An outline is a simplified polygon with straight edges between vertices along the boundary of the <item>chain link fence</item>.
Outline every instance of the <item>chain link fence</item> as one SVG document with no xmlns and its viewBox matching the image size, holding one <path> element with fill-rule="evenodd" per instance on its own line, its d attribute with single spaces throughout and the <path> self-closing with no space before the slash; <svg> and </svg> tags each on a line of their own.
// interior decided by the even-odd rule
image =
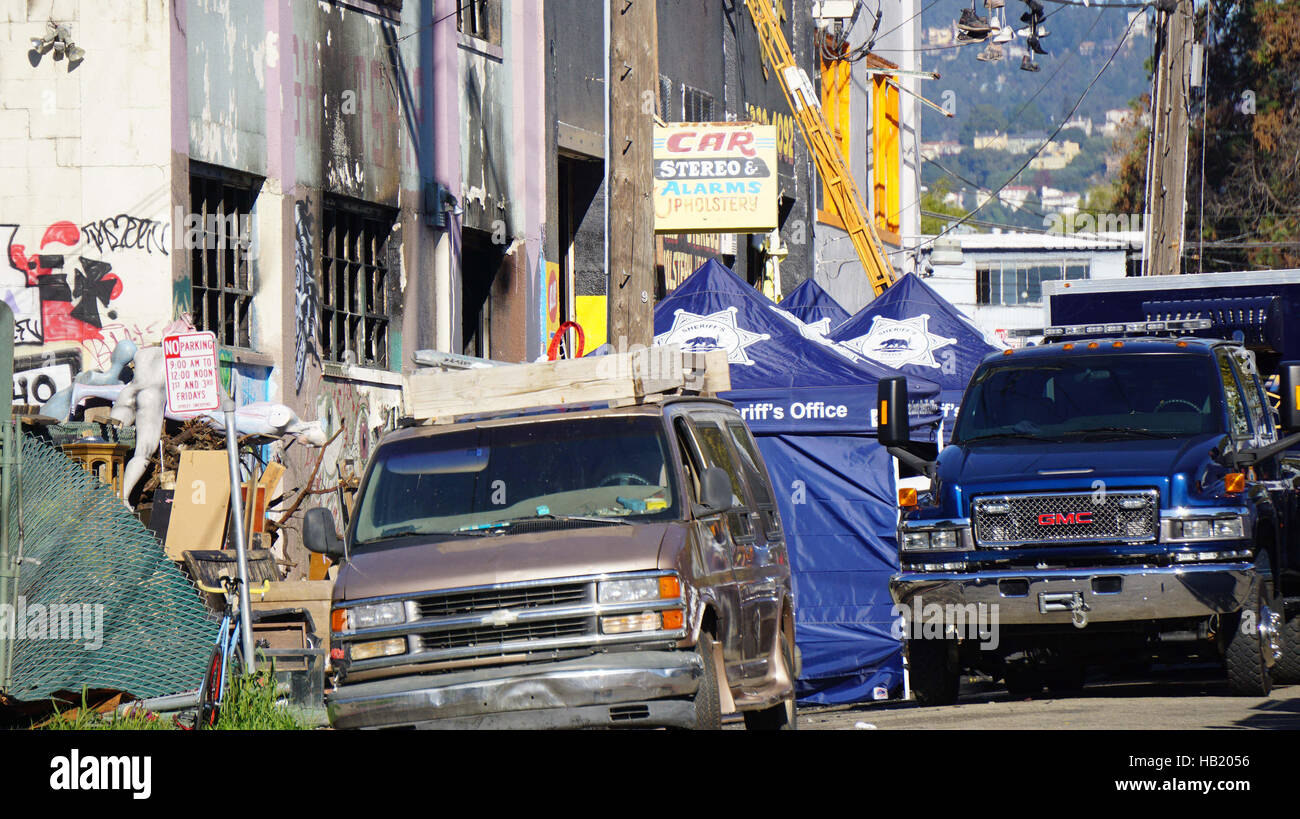
<svg viewBox="0 0 1300 819">
<path fill-rule="evenodd" d="M 156 537 L 129 511 L 111 489 L 51 445 L 28 435 L 18 435 L 20 461 L 8 464 L 8 550 L 17 565 L 16 583 L 0 609 L 0 691 L 13 700 L 42 700 L 59 691 L 80 692 L 83 688 L 120 690 L 145 699 L 197 689 L 219 625 L 203 605 L 192 582 L 168 559 Z"/>
</svg>

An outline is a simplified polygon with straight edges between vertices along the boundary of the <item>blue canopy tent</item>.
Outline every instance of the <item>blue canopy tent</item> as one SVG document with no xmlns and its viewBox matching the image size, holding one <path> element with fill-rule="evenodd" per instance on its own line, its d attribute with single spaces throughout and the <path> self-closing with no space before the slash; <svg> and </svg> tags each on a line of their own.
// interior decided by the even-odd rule
<svg viewBox="0 0 1300 819">
<path fill-rule="evenodd" d="M 825 325 L 818 328 L 826 334 L 849 318 L 850 314 L 833 299 L 823 288 L 810 278 L 801 283 L 780 302 L 778 306 L 793 314 L 806 324 L 816 326 L 825 319 Z"/>
<path fill-rule="evenodd" d="M 829 334 L 830 338 L 875 361 L 900 370 L 911 379 L 920 378 L 939 383 L 946 430 L 950 430 L 966 386 L 980 361 L 998 348 L 990 344 L 968 318 L 916 276 L 907 273 L 850 319 L 835 327 Z"/>
<path fill-rule="evenodd" d="M 873 436 L 876 386 L 880 378 L 898 375 L 895 370 L 850 355 L 823 340 L 808 337 L 795 321 L 720 263 L 709 260 L 655 308 L 655 344 L 676 343 L 693 350 L 727 349 L 733 390 L 721 396 L 734 402 L 754 432 L 776 490 L 789 548 L 795 596 L 796 637 L 804 665 L 797 689 L 801 701 L 831 704 L 869 700 L 874 686 L 893 687 L 901 683 L 901 643 L 893 636 L 888 577 L 897 570 L 895 487 L 891 458 Z M 936 421 L 937 384 L 909 378 L 909 398 L 914 426 L 932 426 Z"/>
</svg>

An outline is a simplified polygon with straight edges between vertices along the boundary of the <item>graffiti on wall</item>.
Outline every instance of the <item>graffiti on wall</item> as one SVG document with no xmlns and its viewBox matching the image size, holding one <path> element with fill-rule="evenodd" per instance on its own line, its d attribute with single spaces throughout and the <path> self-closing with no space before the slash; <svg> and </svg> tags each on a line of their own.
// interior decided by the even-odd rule
<svg viewBox="0 0 1300 819">
<path fill-rule="evenodd" d="M 317 285 L 313 272 L 312 220 L 310 209 L 310 200 L 295 202 L 295 393 L 301 390 L 308 357 L 313 358 L 319 365 L 320 357 L 316 347 L 317 325 L 319 307 Z"/>
<path fill-rule="evenodd" d="M 189 332 L 196 330 L 188 313 L 183 313 L 176 319 L 169 322 L 159 321 L 148 323 L 135 323 L 116 322 L 105 324 L 101 327 L 99 338 L 85 340 L 82 344 L 88 365 L 93 369 L 105 370 L 111 363 L 113 350 L 120 341 L 129 340 L 142 347 L 160 343 L 162 338 L 167 335 Z"/>
<path fill-rule="evenodd" d="M 5 242 L 8 267 L 0 278 L 0 296 L 13 311 L 15 320 L 14 344 L 39 344 L 57 341 L 86 341 L 102 338 L 103 318 L 114 320 L 118 317 L 109 304 L 121 295 L 123 284 L 108 262 L 78 254 L 73 251 L 82 242 L 82 230 L 70 221 L 57 221 L 45 229 L 34 252 L 28 252 L 27 245 L 19 242 L 21 225 L 0 224 L 0 236 Z"/>
<path fill-rule="evenodd" d="M 166 235 L 169 227 L 166 222 L 122 214 L 93 221 L 83 225 L 80 230 L 88 243 L 93 243 L 97 252 L 125 250 L 139 250 L 148 253 L 156 252 L 169 256 Z"/>
<path fill-rule="evenodd" d="M 42 355 L 18 357 L 14 359 L 12 404 L 40 406 L 49 400 L 55 393 L 71 386 L 75 377 L 81 370 L 81 356 L 74 350 L 63 350 Z"/>
</svg>

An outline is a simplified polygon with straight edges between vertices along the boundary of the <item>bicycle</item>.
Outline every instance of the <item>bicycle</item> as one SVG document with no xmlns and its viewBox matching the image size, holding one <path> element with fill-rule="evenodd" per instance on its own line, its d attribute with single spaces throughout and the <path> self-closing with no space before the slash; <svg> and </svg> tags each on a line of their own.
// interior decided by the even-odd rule
<svg viewBox="0 0 1300 819">
<path fill-rule="evenodd" d="M 237 608 L 239 583 L 243 582 L 237 577 L 220 577 L 221 585 L 215 587 L 196 582 L 197 587 L 202 591 L 223 596 L 224 604 L 222 618 L 215 645 L 209 660 L 199 692 L 199 705 L 193 726 L 197 729 L 214 727 L 219 719 L 221 705 L 228 689 L 230 680 L 244 668 L 241 634 L 243 612 Z M 259 588 L 249 587 L 250 594 L 264 595 L 269 589 L 270 581 L 264 581 Z"/>
</svg>

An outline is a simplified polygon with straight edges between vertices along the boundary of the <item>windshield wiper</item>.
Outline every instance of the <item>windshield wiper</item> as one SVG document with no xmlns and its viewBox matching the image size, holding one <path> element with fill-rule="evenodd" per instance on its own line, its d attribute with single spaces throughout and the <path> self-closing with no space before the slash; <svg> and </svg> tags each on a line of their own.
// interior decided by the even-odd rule
<svg viewBox="0 0 1300 819">
<path fill-rule="evenodd" d="M 1003 433 L 994 433 L 965 438 L 954 443 L 965 445 L 969 443 L 987 440 L 1002 439 L 1019 439 L 1041 441 L 1051 441 L 1055 438 L 1048 436 L 1035 435 L 1030 433 L 1008 432 Z"/>
<path fill-rule="evenodd" d="M 1107 426 L 1070 431 L 1062 434 L 1069 436 L 1079 436 L 1098 433 L 1107 434 L 1121 434 L 1147 438 L 1165 438 L 1174 437 L 1169 434 L 1141 428 Z"/>
<path fill-rule="evenodd" d="M 614 517 L 589 516 L 579 515 L 562 515 L 548 513 L 540 515 L 516 519 L 516 521 L 529 521 L 541 519 L 545 520 L 568 521 L 577 521 L 601 523 L 632 525 L 630 521 L 622 518 Z"/>
</svg>

